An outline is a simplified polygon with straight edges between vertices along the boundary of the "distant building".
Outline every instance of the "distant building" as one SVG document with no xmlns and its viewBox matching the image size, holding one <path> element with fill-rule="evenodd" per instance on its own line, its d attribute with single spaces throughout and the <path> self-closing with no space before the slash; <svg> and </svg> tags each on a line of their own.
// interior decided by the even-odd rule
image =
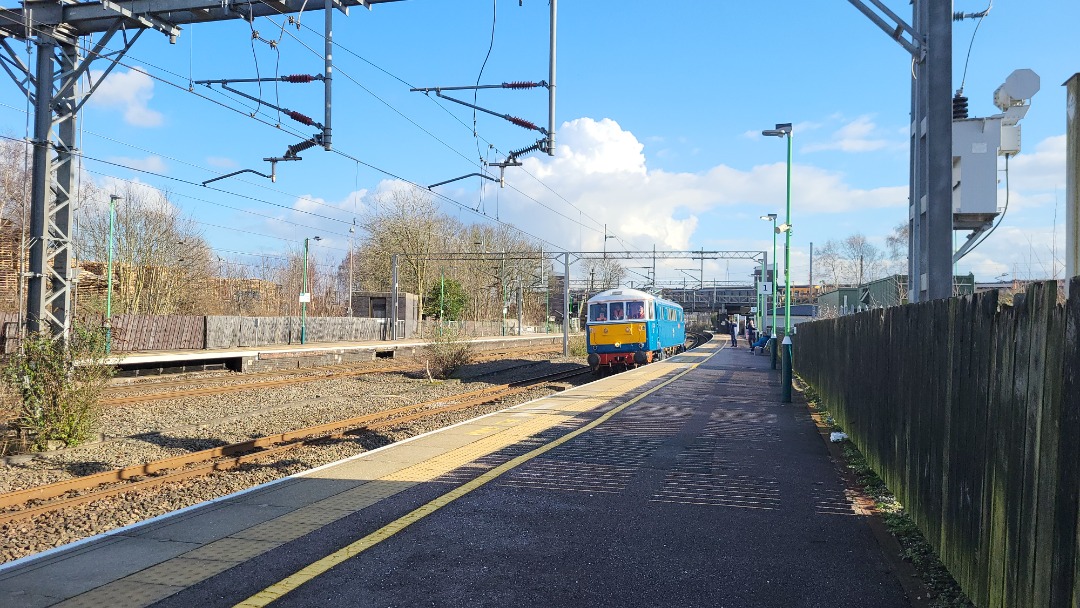
<svg viewBox="0 0 1080 608">
<path fill-rule="evenodd" d="M 353 292 L 352 297 L 352 308 L 354 317 L 362 317 L 382 319 L 390 319 L 393 300 L 390 292 Z M 399 330 L 398 338 L 408 338 L 416 335 L 419 321 L 419 299 L 416 294 L 406 293 L 399 293 L 398 297 L 397 318 Z"/>
<path fill-rule="evenodd" d="M 819 294 L 817 300 L 819 317 L 828 318 L 850 314 L 866 310 L 896 306 L 908 303 L 908 289 L 907 276 L 898 274 L 869 282 L 859 286 L 841 287 Z M 973 294 L 975 290 L 974 274 L 954 276 L 953 295 L 957 296 Z"/>
</svg>

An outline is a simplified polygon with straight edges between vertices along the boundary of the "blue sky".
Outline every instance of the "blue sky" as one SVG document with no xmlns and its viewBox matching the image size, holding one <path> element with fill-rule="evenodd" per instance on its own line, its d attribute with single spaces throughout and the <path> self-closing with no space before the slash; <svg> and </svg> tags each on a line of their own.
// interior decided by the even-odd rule
<svg viewBox="0 0 1080 608">
<path fill-rule="evenodd" d="M 546 241 L 546 249 L 601 250 L 604 224 L 614 236 L 608 249 L 772 250 L 771 230 L 758 216 L 783 211 L 785 142 L 759 134 L 779 122 L 794 122 L 792 278 L 803 283 L 809 270 L 809 247 L 860 232 L 878 243 L 907 216 L 910 57 L 847 2 L 676 2 L 565 0 L 558 7 L 557 154 L 526 156 L 524 168 L 508 170 L 506 189 L 472 178 L 440 188 L 442 209 L 469 223 L 500 219 Z M 276 112 L 263 110 L 260 121 L 249 116 L 255 105 L 189 81 L 321 72 L 323 13 L 301 14 L 299 29 L 278 19 L 201 24 L 185 28 L 176 45 L 153 32 L 145 34 L 84 110 L 82 149 L 87 156 L 116 164 L 85 160 L 86 176 L 107 188 L 121 178 L 168 190 L 173 203 L 200 222 L 208 241 L 226 257 L 295 250 L 305 236 L 322 235 L 321 257 L 343 256 L 349 224 L 396 175 L 423 186 L 477 171 L 479 156 L 497 162 L 507 151 L 531 144 L 537 135 L 480 113 L 473 138 L 473 111 L 408 88 L 464 85 L 480 83 L 548 79 L 548 2 L 536 0 L 457 1 L 408 0 L 335 15 L 334 145 L 341 154 L 309 149 L 301 162 L 279 164 L 277 184 L 249 174 L 203 186 L 191 185 L 240 168 L 269 172 L 262 158 L 279 155 L 312 130 L 287 120 L 275 129 Z M 1074 38 L 1080 3 L 1066 0 L 998 1 L 977 30 L 964 84 L 973 117 L 995 114 L 991 94 L 1015 68 L 1033 68 L 1043 80 L 1023 125 L 1023 152 L 1009 163 L 1009 211 L 998 231 L 957 266 L 985 281 L 1003 273 L 1020 278 L 1044 278 L 1060 272 L 1064 235 L 1065 79 L 1080 70 L 1080 49 Z M 547 125 L 547 92 L 481 91 L 478 105 Z M 263 85 L 263 99 L 322 120 L 322 85 Z M 12 137 L 26 134 L 25 100 L 11 82 L 0 88 L 0 129 Z M 954 23 L 954 88 L 959 88 L 976 20 Z M 717 262 L 705 264 L 705 279 L 742 280 L 750 273 L 746 264 Z M 986 1 L 955 0 L 955 11 L 974 12 L 986 8 Z M 659 271 L 659 279 L 681 277 L 680 262 Z M 910 20 L 908 2 L 887 0 L 892 9 Z M 252 31 L 278 44 L 252 43 Z M 257 96 L 256 85 L 235 85 Z M 999 207 L 1006 197 L 1002 172 Z"/>
</svg>

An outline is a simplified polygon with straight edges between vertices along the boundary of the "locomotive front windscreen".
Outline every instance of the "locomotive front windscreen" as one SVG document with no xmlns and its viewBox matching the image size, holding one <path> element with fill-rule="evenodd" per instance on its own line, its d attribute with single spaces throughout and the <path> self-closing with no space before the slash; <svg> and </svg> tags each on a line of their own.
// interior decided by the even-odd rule
<svg viewBox="0 0 1080 608">
<path fill-rule="evenodd" d="M 644 302 L 638 301 L 632 301 L 627 303 L 627 318 L 632 319 L 645 319 L 645 312 L 646 308 Z"/>
<path fill-rule="evenodd" d="M 628 319 L 641 320 L 652 318 L 651 309 L 642 301 L 629 301 L 621 302 L 594 303 L 589 305 L 589 311 L 588 321 L 591 323 L 611 321 L 620 321 Z"/>
<path fill-rule="evenodd" d="M 608 308 L 607 303 L 595 303 L 589 305 L 589 322 L 602 322 L 608 320 Z"/>
</svg>

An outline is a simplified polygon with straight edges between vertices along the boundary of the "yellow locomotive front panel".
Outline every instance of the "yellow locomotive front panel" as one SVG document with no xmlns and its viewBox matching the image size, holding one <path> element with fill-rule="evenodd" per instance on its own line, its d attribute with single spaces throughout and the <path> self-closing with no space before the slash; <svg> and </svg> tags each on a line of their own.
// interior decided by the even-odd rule
<svg viewBox="0 0 1080 608">
<path fill-rule="evenodd" d="M 645 323 L 634 322 L 630 323 L 610 323 L 602 325 L 589 325 L 589 343 L 594 346 L 605 345 L 610 345 L 618 347 L 629 344 L 645 344 L 647 340 L 647 327 Z"/>
</svg>

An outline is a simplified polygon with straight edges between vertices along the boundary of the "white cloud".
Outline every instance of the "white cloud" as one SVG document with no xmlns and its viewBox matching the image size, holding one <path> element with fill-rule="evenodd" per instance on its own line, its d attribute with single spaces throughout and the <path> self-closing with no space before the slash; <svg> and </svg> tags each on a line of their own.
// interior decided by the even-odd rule
<svg viewBox="0 0 1080 608">
<path fill-rule="evenodd" d="M 1009 186 L 1020 190 L 1053 191 L 1056 187 L 1064 191 L 1065 183 L 1066 153 L 1066 135 L 1061 135 L 1047 138 L 1009 160 Z"/>
<path fill-rule="evenodd" d="M 163 124 L 163 114 L 147 107 L 153 95 L 154 81 L 139 68 L 133 68 L 126 72 L 116 70 L 108 75 L 90 98 L 91 105 L 107 109 L 121 109 L 126 123 L 139 127 L 155 127 Z M 95 83 L 102 77 L 103 71 L 90 71 L 91 77 Z"/>
<path fill-rule="evenodd" d="M 1063 277 L 1064 255 L 1064 227 L 1044 225 L 1029 227 L 1013 226 L 1007 215 L 1004 223 L 970 253 L 959 262 L 958 267 L 960 273 L 973 272 L 979 280 L 990 280 L 1003 273 L 1008 273 L 1008 278 L 1021 280 L 1059 278 Z"/>
<path fill-rule="evenodd" d="M 758 208 L 763 201 L 783 201 L 786 190 L 786 167 L 785 163 L 757 166 L 745 171 L 722 164 L 702 173 L 675 173 L 648 169 L 640 141 L 613 121 L 581 118 L 562 125 L 555 158 L 533 157 L 525 159 L 525 171 L 538 177 L 582 211 L 583 229 L 507 189 L 503 192 L 504 212 L 514 213 L 512 221 L 536 235 L 575 249 L 598 250 L 603 246 L 602 224 L 637 248 L 650 249 L 654 243 L 658 248 L 687 249 L 693 241 L 706 241 L 717 226 L 703 223 L 704 216 L 723 214 L 733 237 L 738 235 L 740 226 L 748 229 L 757 222 Z M 842 174 L 806 165 L 794 165 L 793 178 L 799 185 L 797 199 L 800 213 L 842 213 L 893 207 L 902 215 L 907 198 L 907 186 L 886 187 L 866 190 L 849 187 Z M 556 209 L 577 221 L 579 213 L 531 178 L 509 170 L 506 179 L 523 193 Z M 749 207 L 754 213 L 742 214 Z"/>
<path fill-rule="evenodd" d="M 144 158 L 118 157 L 110 157 L 108 160 L 119 165 L 145 171 L 156 173 L 165 173 L 167 168 L 163 159 L 155 154 Z"/>
<path fill-rule="evenodd" d="M 684 173 L 649 169 L 641 142 L 613 121 L 582 118 L 561 125 L 559 147 L 554 158 L 538 155 L 525 158 L 524 171 L 507 170 L 508 187 L 500 192 L 502 220 L 570 250 L 601 251 L 604 226 L 621 240 L 608 242 L 608 250 L 629 248 L 650 251 L 654 245 L 661 250 L 713 249 L 718 250 L 771 250 L 771 237 L 757 216 L 771 211 L 783 214 L 786 194 L 786 162 L 743 168 L 720 164 L 704 172 Z M 1058 220 L 1056 247 L 1052 222 L 1054 187 L 1063 173 L 1064 145 L 1062 136 L 1029 145 L 1029 151 L 1011 160 L 1011 203 L 1005 222 L 990 239 L 960 263 L 960 272 L 974 271 L 979 278 L 992 277 L 1014 266 L 1024 278 L 1052 272 L 1056 250 L 1063 249 L 1062 216 Z M 866 188 L 854 187 L 846 174 L 810 164 L 798 163 L 792 166 L 794 234 L 791 251 L 793 276 L 805 277 L 809 269 L 809 245 L 860 232 L 878 244 L 898 224 L 907 219 L 907 184 Z M 730 273 L 737 281 L 745 272 L 741 265 L 706 263 L 706 274 Z M 462 185 L 453 195 L 456 200 L 476 200 Z M 864 124 L 848 131 L 849 136 L 868 132 Z M 562 217 L 536 204 L 538 200 L 568 217 Z M 561 198 L 570 201 L 577 209 L 569 207 Z"/>
<path fill-rule="evenodd" d="M 239 166 L 237 162 L 231 158 L 225 157 L 211 156 L 206 158 L 206 162 L 211 166 L 224 169 L 232 169 Z"/>
<path fill-rule="evenodd" d="M 869 116 L 863 115 L 843 125 L 833 133 L 829 141 L 809 144 L 801 148 L 802 152 L 809 153 L 819 151 L 835 150 L 845 152 L 865 152 L 883 149 L 891 145 L 889 140 L 875 136 L 879 129 Z"/>
<path fill-rule="evenodd" d="M 84 174 L 83 179 L 96 185 L 95 195 L 82 203 L 81 208 L 95 212 L 101 212 L 108 209 L 111 195 L 116 195 L 122 198 L 127 197 L 137 198 L 148 204 L 155 204 L 167 207 L 176 207 L 173 201 L 169 200 L 165 192 L 154 186 L 144 183 L 137 179 L 127 180 L 109 176 L 95 176 L 88 174 Z"/>
</svg>

